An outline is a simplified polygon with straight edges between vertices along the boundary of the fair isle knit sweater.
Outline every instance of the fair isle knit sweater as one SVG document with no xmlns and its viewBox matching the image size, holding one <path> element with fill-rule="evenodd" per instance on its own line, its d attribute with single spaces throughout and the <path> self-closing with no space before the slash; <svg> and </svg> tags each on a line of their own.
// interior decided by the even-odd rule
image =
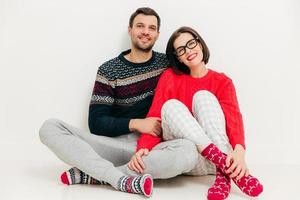
<svg viewBox="0 0 300 200">
<path fill-rule="evenodd" d="M 151 105 L 155 89 L 161 73 L 166 69 L 168 62 L 165 54 L 160 53 L 153 51 L 152 58 L 143 63 L 132 63 L 123 57 L 131 51 L 129 50 L 123 52 L 117 57 L 110 60 L 101 65 L 98 70 L 89 109 L 89 127 L 92 134 L 101 135 L 112 137 L 118 136 L 129 133 L 129 120 L 136 118 L 145 118 Z"/>
</svg>

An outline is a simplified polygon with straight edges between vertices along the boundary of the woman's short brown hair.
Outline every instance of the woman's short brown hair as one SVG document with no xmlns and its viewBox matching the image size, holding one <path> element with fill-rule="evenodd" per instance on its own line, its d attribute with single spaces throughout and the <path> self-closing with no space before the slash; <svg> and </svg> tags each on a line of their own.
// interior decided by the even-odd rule
<svg viewBox="0 0 300 200">
<path fill-rule="evenodd" d="M 174 45 L 174 41 L 183 33 L 190 33 L 200 44 L 202 49 L 203 55 L 203 60 L 205 64 L 207 64 L 210 56 L 209 50 L 206 44 L 198 32 L 193 29 L 192 28 L 183 26 L 179 28 L 173 33 L 168 41 L 166 49 L 166 54 L 169 61 L 170 67 L 172 67 L 174 71 L 176 74 L 180 74 L 184 73 L 186 74 L 190 74 L 190 70 L 189 69 L 185 64 L 180 62 L 177 57 L 177 55 L 173 52 L 175 52 Z"/>
</svg>

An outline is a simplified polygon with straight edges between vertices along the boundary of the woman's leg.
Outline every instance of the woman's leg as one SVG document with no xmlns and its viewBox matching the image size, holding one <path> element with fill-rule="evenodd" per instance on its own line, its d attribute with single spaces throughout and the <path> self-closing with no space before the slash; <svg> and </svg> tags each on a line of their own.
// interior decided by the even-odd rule
<svg viewBox="0 0 300 200">
<path fill-rule="evenodd" d="M 194 116 L 198 122 L 205 131 L 206 135 L 210 138 L 215 145 L 220 148 L 223 152 L 227 154 L 231 151 L 231 147 L 229 143 L 228 138 L 226 134 L 225 120 L 223 112 L 219 103 L 216 97 L 211 93 L 207 91 L 203 90 L 196 93 L 193 98 L 192 108 Z M 225 199 L 228 197 L 231 187 L 230 179 L 228 175 L 224 174 L 220 169 L 216 169 L 216 177 L 214 182 L 212 186 L 208 190 L 207 198 L 212 200 L 217 199 Z"/>
<path fill-rule="evenodd" d="M 220 150 L 217 146 L 213 144 L 209 137 L 206 135 L 205 131 L 191 114 L 185 105 L 180 102 L 180 101 L 172 99 L 165 103 L 162 109 L 162 116 L 163 138 L 167 140 L 178 138 L 185 138 L 190 140 L 196 144 L 198 149 L 202 156 L 209 160 L 216 165 L 216 167 L 220 169 L 222 173 L 228 175 L 226 172 L 226 167 L 225 163 L 226 159 L 226 155 L 222 152 Z M 247 182 L 242 180 L 243 179 L 247 180 L 243 177 L 241 182 L 234 181 L 240 187 L 242 191 L 251 196 L 257 196 L 262 190 L 262 185 L 258 184 L 258 187 L 254 188 L 253 192 L 246 191 L 244 186 Z M 253 177 L 254 183 L 259 183 L 258 180 Z M 225 152 L 227 148 L 222 147 Z M 209 92 L 203 92 L 207 94 Z M 252 184 L 247 186 L 253 186 Z"/>
<path fill-rule="evenodd" d="M 225 118 L 223 112 L 219 103 L 216 97 L 210 92 L 205 90 L 201 90 L 196 93 L 193 98 L 192 109 L 193 115 L 197 121 L 203 129 L 206 135 L 211 139 L 212 143 L 216 145 L 223 153 L 227 154 L 232 151 L 231 145 L 230 144 L 226 133 Z"/>
<path fill-rule="evenodd" d="M 162 118 L 163 136 L 165 140 L 168 140 L 178 138 L 187 138 L 195 143 L 198 148 L 198 151 L 201 153 L 203 149 L 213 142 L 210 138 L 213 134 L 208 134 L 201 124 L 197 121 L 200 118 L 195 118 L 190 112 L 186 106 L 177 100 L 171 100 L 165 103 L 162 110 Z M 206 159 L 199 154 L 199 161 L 196 166 L 192 171 L 186 174 L 195 175 L 205 175 L 211 173 L 217 173 L 215 182 L 209 190 L 208 193 L 208 199 L 224 199 L 228 196 L 230 189 L 230 180 L 228 176 L 224 176 L 220 171 L 216 172 L 216 168 Z M 227 149 L 225 144 L 228 144 L 228 139 L 226 143 L 226 133 L 222 129 L 225 120 L 223 120 L 223 124 L 222 123 L 215 125 L 209 125 L 212 127 L 219 128 L 220 137 L 213 137 L 214 141 L 216 141 L 220 144 L 224 143 L 223 149 Z M 210 123 L 214 123 L 214 119 L 210 119 Z M 205 121 L 206 125 L 205 128 L 207 128 L 208 121 Z M 222 135 L 224 133 L 225 137 Z M 222 138 L 223 140 L 219 139 Z"/>
<path fill-rule="evenodd" d="M 202 128 L 199 124 L 185 105 L 181 102 L 175 99 L 170 99 L 163 105 L 161 114 L 162 118 L 163 140 L 183 139 L 187 139 L 193 142 L 197 147 L 200 151 L 213 142 L 207 137 L 207 136 Z"/>
<path fill-rule="evenodd" d="M 224 153 L 228 154 L 232 150 L 229 143 L 226 133 L 225 120 L 223 112 L 219 103 L 217 99 L 213 94 L 208 91 L 203 90 L 196 93 L 193 98 L 193 113 L 195 117 L 199 123 L 203 128 L 208 136 L 213 142 L 213 144 L 210 144 L 207 148 L 203 150 L 201 154 L 208 159 L 214 163 L 215 163 L 219 171 L 218 174 L 220 178 L 223 172 L 224 177 L 222 183 L 229 178 L 225 172 L 226 168 L 225 164 L 226 156 Z M 242 191 L 247 194 L 251 196 L 255 196 L 259 195 L 262 191 L 262 186 L 257 179 L 251 176 L 245 177 L 245 176 L 239 180 L 233 177 L 233 180 Z M 218 175 L 215 183 L 209 191 L 209 195 L 213 193 L 212 197 L 217 194 L 211 191 L 220 191 L 216 190 L 216 183 L 218 186 Z"/>
</svg>

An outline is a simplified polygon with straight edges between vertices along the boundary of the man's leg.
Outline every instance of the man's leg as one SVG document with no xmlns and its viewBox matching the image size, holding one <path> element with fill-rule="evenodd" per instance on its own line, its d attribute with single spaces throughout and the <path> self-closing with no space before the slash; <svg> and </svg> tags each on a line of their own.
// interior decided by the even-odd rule
<svg viewBox="0 0 300 200">
<path fill-rule="evenodd" d="M 128 186 L 132 182 L 134 182 L 140 186 L 144 187 L 144 182 L 149 182 L 149 176 L 142 176 L 138 179 L 128 178 L 124 173 L 117 169 L 114 165 L 120 165 L 126 163 L 130 159 L 134 152 L 137 137 L 133 135 L 116 138 L 112 138 L 101 136 L 97 136 L 83 131 L 67 124 L 59 120 L 52 119 L 46 121 L 42 126 L 39 133 L 41 141 L 53 151 L 60 159 L 68 164 L 77 168 L 95 178 L 95 179 L 107 182 L 117 189 L 124 191 L 128 189 L 133 189 Z M 142 192 L 134 189 L 128 192 Z"/>
<path fill-rule="evenodd" d="M 196 148 L 195 144 L 188 140 L 184 139 L 176 139 L 164 142 L 159 144 L 152 149 L 147 156 L 143 156 L 142 159 L 145 164 L 146 168 L 143 172 L 147 174 L 151 174 L 154 179 L 165 179 L 174 177 L 178 175 L 186 173 L 190 171 L 194 168 L 198 161 L 198 156 L 199 154 Z M 137 173 L 129 169 L 126 164 L 117 168 L 121 169 L 120 170 L 127 174 L 136 175 Z"/>
</svg>

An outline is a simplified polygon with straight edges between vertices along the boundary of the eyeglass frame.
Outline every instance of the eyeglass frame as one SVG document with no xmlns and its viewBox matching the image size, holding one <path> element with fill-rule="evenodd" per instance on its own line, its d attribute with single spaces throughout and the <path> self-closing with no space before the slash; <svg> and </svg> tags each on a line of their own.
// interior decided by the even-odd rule
<svg viewBox="0 0 300 200">
<path fill-rule="evenodd" d="M 186 48 L 190 49 L 190 50 L 195 48 L 198 44 L 198 42 L 200 46 L 201 46 L 198 38 L 194 38 L 188 41 L 187 42 L 184 46 L 179 46 L 179 47 L 175 49 L 173 53 L 178 57 L 183 56 L 186 52 Z M 192 41 L 195 40 L 196 41 L 196 45 L 193 47 L 192 48 L 188 47 L 188 43 L 190 43 Z M 177 49 L 180 49 L 178 48 L 183 48 L 184 50 L 184 52 L 180 55 L 177 54 Z"/>
</svg>

